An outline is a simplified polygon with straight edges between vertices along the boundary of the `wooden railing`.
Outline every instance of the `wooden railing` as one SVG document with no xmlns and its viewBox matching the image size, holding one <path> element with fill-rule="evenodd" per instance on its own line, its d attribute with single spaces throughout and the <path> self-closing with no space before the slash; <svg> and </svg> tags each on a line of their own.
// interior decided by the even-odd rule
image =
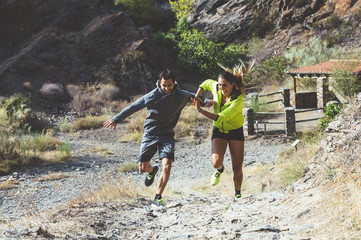
<svg viewBox="0 0 361 240">
<path fill-rule="evenodd" d="M 303 110 L 296 110 L 291 107 L 286 107 L 283 112 L 253 112 L 253 109 L 249 108 L 244 108 L 243 111 L 247 125 L 247 129 L 248 135 L 253 135 L 258 134 L 259 124 L 263 124 L 264 125 L 263 129 L 265 134 L 267 134 L 267 124 L 275 124 L 284 125 L 281 129 L 288 135 L 294 135 L 296 132 L 296 124 L 298 123 L 318 120 L 321 118 L 313 118 L 300 120 L 296 120 L 296 114 L 299 113 L 314 111 L 319 110 L 323 110 L 323 108 L 318 108 Z M 254 115 L 284 115 L 284 121 L 270 121 L 256 120 Z"/>
</svg>

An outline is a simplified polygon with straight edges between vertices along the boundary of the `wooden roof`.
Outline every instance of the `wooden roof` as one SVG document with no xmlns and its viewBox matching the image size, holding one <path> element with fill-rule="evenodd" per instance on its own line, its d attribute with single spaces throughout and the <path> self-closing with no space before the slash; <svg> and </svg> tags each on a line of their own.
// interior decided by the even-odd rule
<svg viewBox="0 0 361 240">
<path fill-rule="evenodd" d="M 308 66 L 291 70 L 290 70 L 286 72 L 292 76 L 307 76 L 314 75 L 312 76 L 330 75 L 334 71 L 345 69 L 346 70 L 350 68 L 352 68 L 352 72 L 356 74 L 361 74 L 361 60 L 329 60 L 329 61 L 310 66 Z"/>
</svg>

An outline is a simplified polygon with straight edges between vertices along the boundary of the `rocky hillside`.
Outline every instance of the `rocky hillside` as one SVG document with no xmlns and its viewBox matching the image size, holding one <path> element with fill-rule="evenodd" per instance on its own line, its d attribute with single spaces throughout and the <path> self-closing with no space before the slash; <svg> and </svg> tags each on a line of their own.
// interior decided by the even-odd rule
<svg viewBox="0 0 361 240">
<path fill-rule="evenodd" d="M 136 25 L 127 12 L 119 6 L 115 7 L 112 0 L 84 0 L 46 1 L 9 0 L 0 2 L 0 96 L 7 96 L 20 92 L 30 95 L 36 111 L 51 113 L 60 110 L 88 111 L 92 106 L 91 102 L 101 105 L 114 99 L 126 99 L 130 96 L 146 92 L 153 87 L 159 71 L 167 66 L 177 71 L 180 82 L 198 83 L 194 73 L 183 71 L 175 55 L 167 48 L 152 41 L 151 34 L 159 30 L 167 32 L 176 19 L 170 9 L 168 1 L 158 0 L 158 5 L 162 10 L 161 24 L 155 25 Z M 259 63 L 292 47 L 307 44 L 310 37 L 317 36 L 323 39 L 331 39 L 334 44 L 345 46 L 360 47 L 360 14 L 361 0 L 336 0 L 279 0 L 275 1 L 265 0 L 254 1 L 196 0 L 194 12 L 188 17 L 192 26 L 204 32 L 209 39 L 246 44 L 255 36 L 260 37 L 265 45 L 264 50 L 254 56 L 246 56 L 247 60 L 253 58 Z M 84 99 L 83 93 L 96 91 L 106 83 L 116 87 L 110 97 L 106 93 L 95 99 Z M 334 15 L 338 16 L 345 25 L 341 32 L 327 22 Z M 84 102 L 84 106 L 76 106 L 80 99 Z"/>
<path fill-rule="evenodd" d="M 327 22 L 330 17 L 334 15 L 339 16 L 342 21 L 349 22 L 350 26 L 343 34 L 342 38 L 337 39 L 336 44 L 357 48 L 361 47 L 360 11 L 361 5 L 361 1 L 337 0 L 306 0 L 302 1 L 292 0 L 278 0 L 274 1 L 268 0 L 251 1 L 251 0 L 236 1 L 214 0 L 196 0 L 196 12 L 189 17 L 193 27 L 197 28 L 206 33 L 206 36 L 211 39 L 220 39 L 227 42 L 243 43 L 249 41 L 253 33 L 262 38 L 266 36 L 264 51 L 255 57 L 257 62 L 261 62 L 271 57 L 278 55 L 291 47 L 302 45 L 306 45 L 311 37 L 318 37 L 325 39 L 339 34 L 339 30 L 330 28 Z"/>
</svg>

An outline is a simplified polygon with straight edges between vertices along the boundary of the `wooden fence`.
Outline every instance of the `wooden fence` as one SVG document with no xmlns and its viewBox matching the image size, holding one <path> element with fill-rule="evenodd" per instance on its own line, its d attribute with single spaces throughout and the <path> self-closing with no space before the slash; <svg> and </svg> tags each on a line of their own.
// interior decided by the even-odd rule
<svg viewBox="0 0 361 240">
<path fill-rule="evenodd" d="M 280 128 L 288 135 L 294 135 L 296 132 L 296 124 L 298 123 L 318 120 L 321 118 L 315 118 L 299 120 L 296 120 L 296 114 L 299 113 L 319 110 L 323 110 L 323 108 L 318 108 L 303 110 L 296 110 L 292 107 L 285 107 L 283 112 L 255 112 L 250 108 L 244 108 L 243 111 L 244 116 L 247 123 L 247 127 L 248 135 L 253 135 L 258 134 L 259 125 L 262 124 L 264 125 L 263 129 L 265 134 L 267 134 L 267 124 L 273 124 L 284 125 Z M 259 115 L 263 116 L 268 115 L 284 115 L 283 121 L 271 121 L 255 120 L 255 116 Z"/>
<path fill-rule="evenodd" d="M 258 103 L 258 98 L 268 97 L 271 96 L 275 95 L 279 95 L 280 97 L 279 99 L 270 101 L 263 103 L 260 104 L 262 105 L 269 104 L 277 102 L 281 102 L 284 108 L 285 107 L 290 107 L 290 89 L 286 88 L 283 88 L 276 92 L 266 94 L 258 95 L 257 93 L 253 93 L 252 95 L 252 99 L 253 97 Z"/>
</svg>

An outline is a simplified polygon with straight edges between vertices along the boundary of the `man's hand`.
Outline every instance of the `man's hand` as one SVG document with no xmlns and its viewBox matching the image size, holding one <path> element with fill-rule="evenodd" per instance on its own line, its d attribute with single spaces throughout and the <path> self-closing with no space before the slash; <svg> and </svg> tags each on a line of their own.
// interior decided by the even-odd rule
<svg viewBox="0 0 361 240">
<path fill-rule="evenodd" d="M 106 128 L 108 128 L 114 131 L 117 125 L 118 124 L 111 119 L 109 119 L 109 120 L 103 123 L 103 126 Z"/>
<path fill-rule="evenodd" d="M 195 97 L 196 98 L 191 98 L 192 101 L 194 106 L 195 106 L 196 110 L 199 111 L 200 107 L 200 103 L 199 98 Z"/>
</svg>

